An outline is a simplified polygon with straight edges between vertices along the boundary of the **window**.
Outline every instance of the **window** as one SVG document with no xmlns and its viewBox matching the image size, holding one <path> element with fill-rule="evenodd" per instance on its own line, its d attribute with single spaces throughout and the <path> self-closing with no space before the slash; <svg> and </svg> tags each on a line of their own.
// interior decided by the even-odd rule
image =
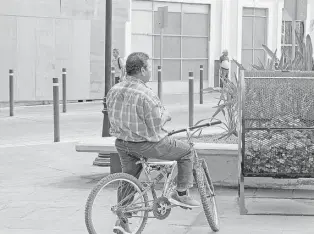
<svg viewBox="0 0 314 234">
<path fill-rule="evenodd" d="M 153 31 L 153 14 L 151 9 L 150 10 L 143 10 L 145 9 L 149 9 L 149 5 L 152 9 L 152 3 L 150 2 L 140 1 L 142 2 L 135 2 L 133 6 L 132 19 L 132 50 L 133 52 L 137 51 L 141 51 L 147 53 L 151 58 L 153 55 L 152 33 Z M 145 20 L 142 19 L 147 19 Z"/>
<path fill-rule="evenodd" d="M 286 62 L 291 58 L 292 50 L 292 21 L 291 19 L 284 9 L 283 10 L 283 17 L 281 31 L 281 52 L 286 54 L 289 57 L 285 57 L 285 62 Z M 296 21 L 296 32 L 299 38 L 304 38 L 304 22 L 302 21 Z M 296 40 L 296 42 L 296 50 L 297 52 L 297 47 L 298 45 Z"/>
<path fill-rule="evenodd" d="M 263 8 L 243 8 L 242 35 L 242 63 L 245 68 L 250 68 L 252 64 L 259 64 L 260 61 L 263 65 L 266 61 L 266 54 L 262 46 L 263 44 L 267 45 L 267 30 L 268 10 Z"/>
<path fill-rule="evenodd" d="M 164 29 L 163 52 L 163 80 L 170 81 L 188 80 L 188 71 L 193 71 L 196 80 L 199 76 L 199 69 L 202 64 L 204 68 L 204 80 L 207 74 L 209 34 L 209 5 L 201 4 L 192 4 L 174 3 L 154 1 L 147 1 L 133 0 L 132 17 L 132 51 L 143 51 L 148 53 L 152 57 L 153 65 L 153 80 L 157 80 L 157 67 L 160 63 L 160 31 L 158 21 L 158 7 L 164 6 L 168 6 L 168 26 Z"/>
</svg>

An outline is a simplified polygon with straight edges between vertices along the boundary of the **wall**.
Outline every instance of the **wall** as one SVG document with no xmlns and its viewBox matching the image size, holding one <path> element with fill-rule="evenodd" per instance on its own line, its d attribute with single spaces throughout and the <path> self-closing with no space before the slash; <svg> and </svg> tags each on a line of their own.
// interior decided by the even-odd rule
<svg viewBox="0 0 314 234">
<path fill-rule="evenodd" d="M 312 28 L 311 27 L 311 21 L 313 20 L 314 14 L 314 3 L 312 0 L 308 0 L 307 16 L 307 20 L 305 22 L 305 29 L 304 27 L 305 32 L 304 32 L 306 37 L 307 34 L 311 34 L 310 35 L 312 39 L 312 43 L 313 43 L 314 33 Z M 281 46 L 280 39 L 280 32 L 282 31 L 278 31 L 281 29 L 281 23 L 282 15 L 281 10 L 284 6 L 284 0 L 279 0 L 278 3 L 278 22 L 279 22 L 277 35 L 279 39 L 278 42 L 277 48 L 279 48 Z M 281 55 L 280 51 L 278 52 L 279 56 Z"/>
<path fill-rule="evenodd" d="M 277 6 L 277 1 L 273 0 L 253 1 L 255 0 L 239 0 L 238 3 L 237 25 L 238 32 L 237 37 L 237 51 L 235 56 L 238 61 L 241 61 L 242 37 L 242 30 L 246 30 L 242 28 L 242 21 L 243 7 L 251 7 L 264 8 L 268 9 L 268 17 L 267 38 L 267 45 L 270 49 L 275 50 L 277 47 L 277 41 L 278 39 L 277 34 L 278 20 L 277 13 L 278 15 Z"/>
<path fill-rule="evenodd" d="M 104 62 L 105 44 L 105 9 L 106 11 L 105 5 L 103 1 L 98 1 L 98 5 L 95 6 L 96 12 L 95 12 L 93 20 L 91 20 L 90 37 L 90 82 L 89 89 L 90 87 L 90 92 L 89 99 L 101 99 L 104 95 L 105 82 L 104 78 L 105 70 Z"/>
<path fill-rule="evenodd" d="M 162 0 L 156 0 L 154 1 L 167 2 L 190 3 L 203 4 L 210 5 L 211 10 L 210 11 L 210 32 L 209 51 L 209 55 L 208 74 L 206 74 L 208 78 L 204 83 L 204 87 L 213 86 L 214 84 L 214 59 L 218 58 L 221 51 L 220 47 L 221 35 L 221 8 L 222 4 L 220 1 L 212 0 L 166 0 L 168 1 Z M 178 82 L 176 81 L 172 82 L 168 81 L 164 83 L 163 90 L 164 93 L 188 93 L 188 85 L 187 81 Z M 152 81 L 149 85 L 151 86 L 153 90 L 157 91 L 157 83 Z M 199 84 L 200 83 L 196 82 L 195 87 L 195 91 L 198 92 L 199 90 Z"/>
<path fill-rule="evenodd" d="M 97 0 L 98 2 L 97 12 L 91 21 L 91 36 L 90 34 L 91 42 L 91 48 L 90 63 L 91 67 L 90 82 L 90 92 L 89 99 L 101 99 L 104 97 L 105 81 L 105 21 L 105 1 Z M 130 45 L 127 40 L 128 36 L 128 30 L 130 18 L 131 0 L 113 0 L 113 10 L 112 14 L 113 16 L 112 23 L 113 21 L 112 30 L 112 48 L 119 48 L 121 57 L 125 57 L 130 49 L 129 47 Z"/>
<path fill-rule="evenodd" d="M 232 0 L 231 3 L 230 17 L 228 23 L 231 24 L 234 22 L 237 22 L 237 27 L 233 27 L 231 30 L 231 36 L 230 34 L 231 41 L 229 49 L 230 53 L 230 57 L 233 57 L 239 61 L 241 61 L 242 35 L 242 7 L 254 7 L 267 8 L 269 12 L 268 25 L 267 46 L 274 51 L 274 50 L 278 48 L 277 55 L 280 56 L 281 52 L 279 48 L 281 47 L 281 37 L 282 15 L 282 9 L 284 6 L 284 0 Z M 314 36 L 314 34 L 310 29 L 310 22 L 314 13 L 314 2 L 310 0 L 308 2 L 308 17 L 305 23 L 305 34 L 310 33 Z"/>
<path fill-rule="evenodd" d="M 13 68 L 15 72 L 15 100 L 22 101 L 44 100 L 51 99 L 52 95 L 52 77 L 60 77 L 62 67 L 68 68 L 68 87 L 76 87 L 68 90 L 68 96 L 74 99 L 82 96 L 83 98 L 88 96 L 89 79 L 90 67 L 89 69 L 90 37 L 90 22 L 88 19 L 91 13 L 88 7 L 91 2 L 86 2 L 81 0 L 76 2 L 63 0 L 60 6 L 60 1 L 56 0 L 51 1 L 31 0 L 25 0 L 21 1 L 15 0 L 10 1 L 0 0 L 1 42 L 6 40 L 5 44 L 1 43 L 3 53 L 0 56 L 1 61 L 3 61 L 0 72 L 1 82 L 0 101 L 8 101 L 8 70 Z"/>
<path fill-rule="evenodd" d="M 309 1 L 308 10 L 308 17 L 306 30 L 308 31 L 305 31 L 309 34 L 310 34 L 312 41 L 312 43 L 314 43 L 314 3 L 313 1 Z M 310 25 L 312 25 L 313 23 L 313 26 Z"/>
<path fill-rule="evenodd" d="M 67 68 L 67 96 L 69 100 L 102 98 L 104 94 L 104 63 L 105 21 L 105 1 L 95 0 L 51 0 L 47 1 L 41 0 L 0 0 L 0 47 L 1 51 L 0 58 L 1 63 L 0 70 L 0 102 L 8 102 L 8 69 L 14 69 L 15 75 L 15 101 L 36 101 L 52 99 L 52 77 L 61 77 L 61 71 L 63 67 Z M 127 21 L 130 4 L 130 0 L 114 0 L 113 13 L 113 41 L 114 46 L 120 48 L 123 53 L 125 50 L 125 22 Z"/>
<path fill-rule="evenodd" d="M 0 47 L 1 51 L 0 58 L 1 63 L 0 70 L 0 102 L 8 102 L 8 70 L 13 68 L 15 72 L 15 100 L 31 101 L 52 99 L 52 76 L 60 77 L 62 67 L 66 67 L 68 71 L 68 99 L 102 99 L 104 92 L 104 64 L 105 42 L 105 1 L 97 0 L 51 0 L 47 1 L 41 0 L 0 0 Z M 208 79 L 205 83 L 205 87 L 214 85 L 214 60 L 219 58 L 221 51 L 225 48 L 229 50 L 230 57 L 241 61 L 242 27 L 242 7 L 264 7 L 269 8 L 268 45 L 273 50 L 280 47 L 281 21 L 282 17 L 281 10 L 284 0 L 223 0 L 219 1 L 213 0 L 168 0 L 172 2 L 211 4 L 210 23 L 211 21 L 209 49 L 210 53 L 208 75 Z M 130 20 L 132 0 L 113 0 L 113 46 L 120 49 L 122 57 L 127 57 L 131 50 L 131 24 Z M 168 82 L 164 87 L 164 93 L 185 93 L 189 90 L 187 82 Z M 308 19 L 306 23 L 306 32 L 314 36 L 314 31 L 310 31 L 310 22 L 314 13 L 314 2 L 308 1 L 309 5 L 308 12 Z M 157 85 L 152 83 L 152 88 L 157 92 Z M 232 75 L 236 70 L 236 66 L 232 65 Z M 195 83 L 195 90 L 197 93 L 199 84 Z"/>
</svg>

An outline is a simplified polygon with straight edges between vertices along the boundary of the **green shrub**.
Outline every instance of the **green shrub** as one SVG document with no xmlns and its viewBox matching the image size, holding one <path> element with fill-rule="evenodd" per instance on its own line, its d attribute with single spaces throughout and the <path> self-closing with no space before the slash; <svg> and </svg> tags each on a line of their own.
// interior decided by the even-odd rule
<svg viewBox="0 0 314 234">
<path fill-rule="evenodd" d="M 239 83 L 236 75 L 235 74 L 235 82 L 228 79 L 220 80 L 223 84 L 223 88 L 217 87 L 213 88 L 211 87 L 204 89 L 204 93 L 220 93 L 219 103 L 213 108 L 217 109 L 211 118 L 211 119 L 215 119 L 220 112 L 224 116 L 225 122 L 223 122 L 223 128 L 227 131 L 218 139 L 227 138 L 231 136 L 231 135 L 238 136 L 238 129 L 237 131 L 238 123 L 238 105 Z M 199 121 L 200 122 L 203 120 Z"/>
<path fill-rule="evenodd" d="M 314 174 L 314 130 L 301 129 L 309 126 L 296 116 L 292 115 L 285 115 L 283 116 L 278 116 L 263 124 L 261 127 L 266 128 L 289 128 L 290 129 L 270 130 L 251 130 L 245 133 L 245 158 L 244 169 L 246 173 L 271 173 L 294 174 L 307 174 L 311 173 Z M 299 128 L 300 129 L 291 129 L 291 128 Z"/>
</svg>

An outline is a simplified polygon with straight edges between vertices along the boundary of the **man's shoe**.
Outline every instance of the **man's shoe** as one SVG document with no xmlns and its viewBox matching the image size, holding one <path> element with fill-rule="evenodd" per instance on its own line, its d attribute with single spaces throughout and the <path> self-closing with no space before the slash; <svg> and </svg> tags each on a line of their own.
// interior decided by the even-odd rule
<svg viewBox="0 0 314 234">
<path fill-rule="evenodd" d="M 113 229 L 113 232 L 117 234 L 131 234 L 130 227 L 129 229 L 129 224 L 127 219 L 123 218 L 124 219 L 119 219 L 117 220 L 115 225 Z"/>
<path fill-rule="evenodd" d="M 174 204 L 180 206 L 190 208 L 195 208 L 200 207 L 200 203 L 189 196 L 188 192 L 187 191 L 186 195 L 180 196 L 179 195 L 177 191 L 173 191 L 170 196 L 169 201 Z"/>
</svg>

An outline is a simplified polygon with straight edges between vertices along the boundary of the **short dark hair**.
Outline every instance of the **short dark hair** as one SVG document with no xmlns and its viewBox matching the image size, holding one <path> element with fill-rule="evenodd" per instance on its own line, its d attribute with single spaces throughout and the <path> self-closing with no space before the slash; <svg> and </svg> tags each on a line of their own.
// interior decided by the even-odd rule
<svg viewBox="0 0 314 234">
<path fill-rule="evenodd" d="M 148 54 L 147 54 L 143 52 L 134 52 L 129 55 L 126 62 L 126 71 L 127 75 L 132 76 L 138 74 L 141 70 L 141 68 L 147 68 L 148 64 L 147 62 L 149 58 Z"/>
</svg>

